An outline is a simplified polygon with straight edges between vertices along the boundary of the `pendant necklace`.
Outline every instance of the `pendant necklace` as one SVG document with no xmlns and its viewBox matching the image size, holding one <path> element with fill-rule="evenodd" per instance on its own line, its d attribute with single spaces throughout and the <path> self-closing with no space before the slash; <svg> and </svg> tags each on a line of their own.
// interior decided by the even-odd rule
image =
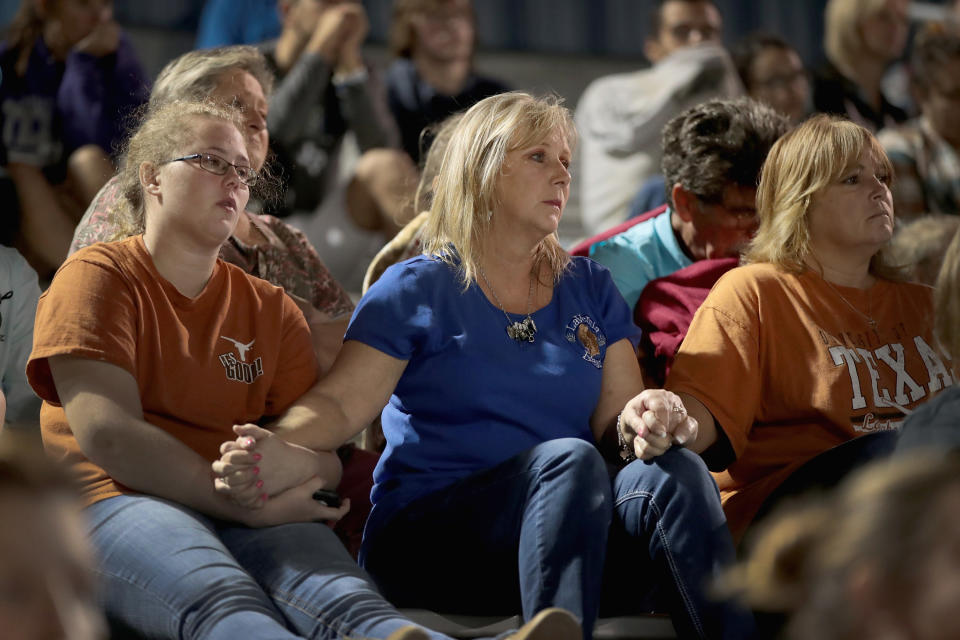
<svg viewBox="0 0 960 640">
<path fill-rule="evenodd" d="M 512 339 L 518 342 L 526 342 L 533 343 L 537 329 L 536 325 L 531 316 L 531 304 L 535 281 L 533 273 L 531 271 L 530 283 L 530 287 L 528 295 L 526 317 L 521 321 L 512 321 L 506 311 L 486 276 L 481 266 L 478 270 L 481 277 L 507 320 L 506 333 Z"/>
<path fill-rule="evenodd" d="M 869 291 L 867 293 L 868 311 L 866 314 L 861 311 L 846 299 L 838 289 L 830 282 L 825 278 L 823 278 L 824 282 L 835 292 L 848 307 L 867 320 L 871 330 L 877 331 L 877 323 L 872 316 L 872 308 L 871 295 Z"/>
</svg>

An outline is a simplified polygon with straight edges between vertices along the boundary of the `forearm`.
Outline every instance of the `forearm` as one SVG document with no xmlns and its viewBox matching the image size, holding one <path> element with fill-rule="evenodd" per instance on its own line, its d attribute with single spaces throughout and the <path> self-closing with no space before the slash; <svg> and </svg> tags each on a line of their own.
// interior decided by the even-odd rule
<svg viewBox="0 0 960 640">
<path fill-rule="evenodd" d="M 268 127 L 272 139 L 288 146 L 293 144 L 303 136 L 312 110 L 321 99 L 329 84 L 331 75 L 330 67 L 320 53 L 304 53 L 289 72 L 279 83 L 270 99 L 270 108 L 268 118 Z"/>
<path fill-rule="evenodd" d="M 77 438 L 80 448 L 90 460 L 105 470 L 110 477 L 121 484 L 139 492 L 171 500 L 216 518 L 242 523 L 250 510 L 237 506 L 226 497 L 215 492 L 210 463 L 177 439 L 143 420 L 129 420 L 123 424 L 106 422 L 93 429 L 86 429 Z"/>
<path fill-rule="evenodd" d="M 687 448 L 699 454 L 704 452 L 717 441 L 718 435 L 716 422 L 713 416 L 704 404 L 694 396 L 683 392 L 676 393 L 681 399 L 687 411 L 688 415 L 696 419 L 698 426 L 697 436 L 693 441 L 686 444 Z"/>
<path fill-rule="evenodd" d="M 72 237 L 75 222 L 66 210 L 62 207 L 54 189 L 38 167 L 17 163 L 11 163 L 6 167 L 16 187 L 20 208 L 20 225 L 21 233 L 30 250 L 51 270 L 60 265 L 66 257 Z"/>
<path fill-rule="evenodd" d="M 339 402 L 325 392 L 318 384 L 307 392 L 278 419 L 269 428 L 285 441 L 316 451 L 333 451 L 361 431 L 365 425 L 353 427 Z"/>
</svg>

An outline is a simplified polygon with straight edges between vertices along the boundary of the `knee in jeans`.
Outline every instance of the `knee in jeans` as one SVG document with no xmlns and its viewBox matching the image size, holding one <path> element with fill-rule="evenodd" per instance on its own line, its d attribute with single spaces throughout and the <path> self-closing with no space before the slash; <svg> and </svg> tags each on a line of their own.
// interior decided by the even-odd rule
<svg viewBox="0 0 960 640">
<path fill-rule="evenodd" d="M 663 500 L 679 495 L 685 495 L 690 497 L 703 496 L 718 497 L 718 491 L 715 483 L 706 466 L 698 455 L 684 448 L 674 447 L 661 456 L 647 462 L 635 461 L 623 469 L 618 475 L 616 483 L 616 492 L 618 496 L 633 494 L 644 494 Z"/>
<path fill-rule="evenodd" d="M 612 491 L 610 479 L 604 459 L 593 444 L 577 438 L 564 438 L 549 441 L 537 447 L 537 453 L 543 469 L 555 468 L 565 477 L 569 477 L 571 486 L 579 489 L 588 496 L 591 503 L 596 502 L 600 508 L 609 510 L 612 506 Z"/>
</svg>

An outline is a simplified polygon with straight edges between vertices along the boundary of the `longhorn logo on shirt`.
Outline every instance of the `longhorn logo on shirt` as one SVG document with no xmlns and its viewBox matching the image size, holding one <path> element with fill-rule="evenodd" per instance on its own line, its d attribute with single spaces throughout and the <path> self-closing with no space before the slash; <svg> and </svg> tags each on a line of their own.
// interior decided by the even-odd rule
<svg viewBox="0 0 960 640">
<path fill-rule="evenodd" d="M 228 380 L 243 382 L 250 385 L 263 374 L 262 358 L 258 357 L 250 363 L 247 362 L 247 355 L 255 342 L 255 338 L 247 343 L 225 336 L 219 336 L 223 339 L 233 343 L 239 356 L 239 360 L 230 352 L 219 355 L 219 360 L 223 366 Z"/>
</svg>

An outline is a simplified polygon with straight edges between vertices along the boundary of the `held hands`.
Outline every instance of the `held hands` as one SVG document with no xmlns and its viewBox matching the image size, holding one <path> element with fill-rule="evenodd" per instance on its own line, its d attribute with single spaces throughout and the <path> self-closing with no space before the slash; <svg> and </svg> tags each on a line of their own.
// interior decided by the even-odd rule
<svg viewBox="0 0 960 640">
<path fill-rule="evenodd" d="M 681 445 L 694 441 L 698 433 L 698 422 L 689 416 L 680 398 L 674 393 L 661 389 L 648 389 L 628 401 L 621 415 L 619 427 L 623 438 L 640 460 L 649 460 L 663 454 L 674 444 Z"/>
<path fill-rule="evenodd" d="M 285 442 L 270 431 L 253 424 L 234 425 L 234 432 L 239 436 L 236 440 L 223 443 L 220 448 L 221 457 L 212 464 L 215 490 L 228 495 L 238 505 L 253 509 L 263 506 L 267 499 L 299 486 L 318 473 L 318 454 L 312 450 Z"/>
</svg>

